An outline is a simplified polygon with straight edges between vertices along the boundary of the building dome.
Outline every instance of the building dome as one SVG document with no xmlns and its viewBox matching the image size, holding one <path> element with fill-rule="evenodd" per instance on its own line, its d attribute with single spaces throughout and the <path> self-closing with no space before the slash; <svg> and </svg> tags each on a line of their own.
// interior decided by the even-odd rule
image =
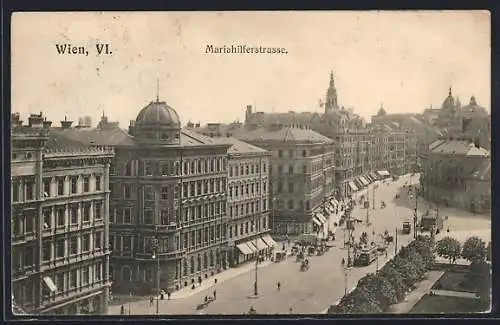
<svg viewBox="0 0 500 325">
<path fill-rule="evenodd" d="M 176 127 L 180 127 L 180 120 L 179 116 L 175 110 L 163 101 L 158 101 L 154 102 L 151 102 L 144 108 L 138 113 L 135 123 L 136 126 L 143 125 L 160 125 Z"/>
<path fill-rule="evenodd" d="M 455 107 L 455 101 L 452 95 L 452 92 L 451 87 L 450 87 L 448 96 L 447 96 L 442 105 L 442 109 L 454 109 Z"/>
<path fill-rule="evenodd" d="M 174 145 L 180 143 L 181 124 L 179 116 L 175 110 L 164 102 L 158 100 L 151 102 L 138 113 L 135 121 L 131 121 L 131 125 L 129 127 L 129 134 L 134 136 L 135 140 L 143 143 L 154 144 Z"/>
</svg>

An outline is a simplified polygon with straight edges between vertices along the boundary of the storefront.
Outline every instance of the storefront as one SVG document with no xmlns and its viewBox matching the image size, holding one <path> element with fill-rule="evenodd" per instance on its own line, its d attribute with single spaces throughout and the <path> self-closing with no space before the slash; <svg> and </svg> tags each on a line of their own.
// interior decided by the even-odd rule
<svg viewBox="0 0 500 325">
<path fill-rule="evenodd" d="M 276 244 L 269 235 L 265 235 L 265 236 L 252 239 L 241 243 L 236 245 L 237 253 L 237 264 L 241 264 L 254 259 L 260 256 L 262 257 L 268 255 Z"/>
<path fill-rule="evenodd" d="M 355 183 L 353 182 L 355 181 L 349 181 L 348 183 L 349 187 L 351 190 L 351 195 L 352 193 L 353 192 L 357 192 L 359 190 Z"/>
</svg>

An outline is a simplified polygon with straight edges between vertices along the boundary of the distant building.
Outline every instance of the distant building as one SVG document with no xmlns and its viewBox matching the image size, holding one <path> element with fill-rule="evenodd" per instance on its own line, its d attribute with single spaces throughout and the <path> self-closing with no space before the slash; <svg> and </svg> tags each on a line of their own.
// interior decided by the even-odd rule
<svg viewBox="0 0 500 325">
<path fill-rule="evenodd" d="M 470 187 L 468 191 L 467 183 L 472 177 L 471 175 L 482 167 L 485 163 L 491 159 L 489 151 L 479 146 L 479 144 L 466 139 L 451 139 L 449 140 L 440 140 L 436 141 L 430 145 L 429 151 L 424 157 L 423 163 L 424 163 L 420 181 L 423 191 L 423 195 L 426 200 L 443 204 L 457 206 L 461 208 L 470 209 L 473 201 L 477 201 L 477 195 L 482 196 L 488 193 L 477 193 L 471 196 Z M 468 184 L 474 187 L 474 184 Z"/>
<path fill-rule="evenodd" d="M 269 184 L 270 152 L 239 140 L 232 137 L 222 136 L 214 139 L 218 142 L 231 145 L 228 151 L 228 218 L 228 242 L 231 250 L 228 257 L 230 265 L 236 265 L 255 258 L 261 254 L 269 254 L 276 244 L 270 235 L 270 220 L 275 216 L 270 213 L 270 191 Z"/>
<path fill-rule="evenodd" d="M 111 282 L 108 276 L 109 251 L 107 247 L 109 223 L 109 164 L 113 156 L 112 148 L 82 145 L 78 142 L 66 142 L 41 114 L 31 114 L 28 126 L 23 126 L 18 114 L 13 114 L 11 134 L 12 140 L 11 184 L 12 214 L 12 291 L 15 304 L 29 314 L 56 314 L 60 315 L 89 314 L 106 314 Z M 61 123 L 61 132 L 73 123 L 65 118 Z"/>
<path fill-rule="evenodd" d="M 492 200 L 491 191 L 491 160 L 487 160 L 482 163 L 475 171 L 466 178 L 466 192 L 469 199 L 469 205 L 468 209 L 474 212 L 482 213 L 491 211 Z"/>
<path fill-rule="evenodd" d="M 304 128 L 290 127 L 283 128 L 277 126 L 270 130 L 263 128 L 251 130 L 241 130 L 234 136 L 242 140 L 272 152 L 270 174 L 270 193 L 276 217 L 271 218 L 273 233 L 283 235 L 287 234 L 293 235 L 318 231 L 325 226 L 326 220 L 324 214 L 329 211 L 335 196 L 334 150 L 332 140 L 312 130 Z"/>
</svg>

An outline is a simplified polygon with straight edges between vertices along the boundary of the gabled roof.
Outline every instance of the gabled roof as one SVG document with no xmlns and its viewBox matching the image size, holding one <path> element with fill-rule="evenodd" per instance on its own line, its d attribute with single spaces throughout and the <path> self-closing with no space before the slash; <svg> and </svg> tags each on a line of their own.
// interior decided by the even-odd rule
<svg viewBox="0 0 500 325">
<path fill-rule="evenodd" d="M 491 181 L 491 160 L 488 159 L 481 164 L 478 169 L 477 169 L 471 174 L 471 178 L 475 180 L 482 181 Z"/>
<path fill-rule="evenodd" d="M 264 153 L 268 152 L 268 151 L 259 147 L 250 144 L 232 137 L 217 137 L 219 138 L 214 138 L 215 142 L 224 144 L 228 144 L 233 145 L 229 148 L 228 153 L 230 154 L 234 154 L 257 153 Z"/>
</svg>

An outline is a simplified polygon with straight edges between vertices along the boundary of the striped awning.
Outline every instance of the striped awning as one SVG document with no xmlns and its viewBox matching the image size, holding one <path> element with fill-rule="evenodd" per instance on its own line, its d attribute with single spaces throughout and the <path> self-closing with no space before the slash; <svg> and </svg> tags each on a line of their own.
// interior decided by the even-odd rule
<svg viewBox="0 0 500 325">
<path fill-rule="evenodd" d="M 255 239 L 257 240 L 252 240 L 253 243 L 256 244 L 257 249 L 260 251 L 264 250 L 269 248 L 269 246 L 260 238 Z"/>
<path fill-rule="evenodd" d="M 253 252 L 251 248 L 245 243 L 243 243 L 236 246 L 240 252 L 244 255 L 248 255 L 253 254 Z"/>
<path fill-rule="evenodd" d="M 370 183 L 365 177 L 361 176 L 360 179 L 362 183 L 366 186 L 368 186 Z"/>
<path fill-rule="evenodd" d="M 312 219 L 312 220 L 319 228 L 322 224 L 321 221 L 316 217 L 318 216 L 314 216 Z"/>
<path fill-rule="evenodd" d="M 339 202 L 335 199 L 331 199 L 330 202 L 335 208 L 339 206 Z"/>
<path fill-rule="evenodd" d="M 352 191 L 358 191 L 358 188 L 353 181 L 349 181 L 351 182 L 348 182 L 348 184 Z"/>
<path fill-rule="evenodd" d="M 317 213 L 316 216 L 320 221 L 323 224 L 327 222 L 327 218 L 322 214 L 321 213 Z"/>
<path fill-rule="evenodd" d="M 277 244 L 272 238 L 270 235 L 266 235 L 261 238 L 265 241 L 264 242 L 270 247 L 273 247 L 277 245 Z"/>
</svg>

